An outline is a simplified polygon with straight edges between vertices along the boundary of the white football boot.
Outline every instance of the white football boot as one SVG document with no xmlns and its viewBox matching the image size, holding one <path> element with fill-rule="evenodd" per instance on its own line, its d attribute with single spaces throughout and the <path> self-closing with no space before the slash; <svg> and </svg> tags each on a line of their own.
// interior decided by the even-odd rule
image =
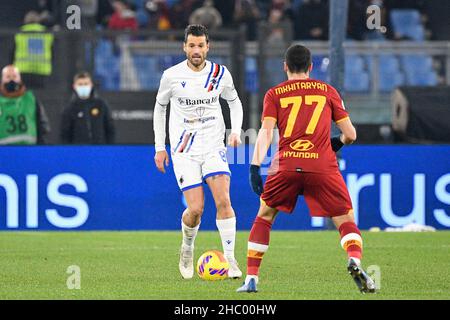
<svg viewBox="0 0 450 320">
<path fill-rule="evenodd" d="M 234 279 L 241 278 L 242 276 L 242 272 L 239 268 L 238 263 L 235 258 L 227 257 L 225 258 L 229 261 L 229 266 L 228 277 Z"/>
<path fill-rule="evenodd" d="M 190 248 L 182 245 L 181 247 L 180 254 L 179 269 L 181 274 L 184 279 L 190 279 L 192 278 L 194 273 L 193 258 L 193 248 Z"/>
</svg>

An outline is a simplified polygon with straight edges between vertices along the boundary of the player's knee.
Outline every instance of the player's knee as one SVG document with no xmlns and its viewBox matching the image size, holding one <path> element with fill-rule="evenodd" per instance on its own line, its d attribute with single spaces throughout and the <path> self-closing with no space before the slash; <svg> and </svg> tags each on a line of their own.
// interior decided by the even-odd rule
<svg viewBox="0 0 450 320">
<path fill-rule="evenodd" d="M 258 213 L 258 216 L 263 219 L 272 223 L 273 223 L 278 212 L 276 209 L 272 208 L 269 207 L 265 205 L 261 205 L 260 209 Z"/>
<path fill-rule="evenodd" d="M 231 209 L 231 202 L 229 197 L 223 197 L 225 198 L 218 199 L 216 202 L 217 211 L 219 212 L 223 212 L 230 211 Z"/>
<path fill-rule="evenodd" d="M 204 205 L 200 204 L 196 204 L 189 207 L 189 213 L 193 216 L 197 217 L 201 217 L 203 213 L 204 207 Z"/>
</svg>

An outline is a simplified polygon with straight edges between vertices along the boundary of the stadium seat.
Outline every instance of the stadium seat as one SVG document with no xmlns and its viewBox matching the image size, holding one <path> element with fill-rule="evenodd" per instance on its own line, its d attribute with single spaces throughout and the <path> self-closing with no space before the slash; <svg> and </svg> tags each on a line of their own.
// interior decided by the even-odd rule
<svg viewBox="0 0 450 320">
<path fill-rule="evenodd" d="M 212 55 L 208 57 L 208 61 L 209 60 L 213 62 L 218 64 L 223 65 L 229 66 L 228 59 L 226 57 L 220 56 L 214 56 Z"/>
<path fill-rule="evenodd" d="M 431 56 L 422 54 L 417 54 L 415 55 L 404 55 L 400 56 L 401 65 L 404 71 L 406 76 L 406 80 L 407 84 L 412 85 L 418 85 L 431 86 L 437 84 L 437 76 L 433 68 L 433 61 Z"/>
<path fill-rule="evenodd" d="M 311 74 L 311 78 L 323 81 L 327 81 L 328 71 L 329 61 L 328 57 L 324 56 L 313 56 L 312 60 L 313 66 L 313 68 Z"/>
<path fill-rule="evenodd" d="M 256 58 L 252 57 L 246 57 L 245 62 L 245 87 L 248 92 L 253 93 L 257 93 L 258 91 L 259 85 L 258 80 L 257 63 Z"/>
<path fill-rule="evenodd" d="M 399 69 L 399 62 L 397 57 L 393 55 L 385 54 L 387 55 L 380 55 L 379 58 L 379 67 L 381 71 L 398 71 Z"/>
<path fill-rule="evenodd" d="M 94 53 L 96 57 L 105 57 L 112 56 L 113 54 L 113 45 L 112 41 L 108 40 L 100 39 L 95 49 L 95 51 Z"/>
<path fill-rule="evenodd" d="M 435 72 L 433 71 L 428 71 L 426 72 L 414 72 L 406 73 L 406 81 L 408 85 L 419 86 L 436 86 L 438 83 L 437 76 Z"/>
<path fill-rule="evenodd" d="M 345 57 L 345 71 L 351 73 L 355 73 L 362 72 L 364 69 L 364 61 L 362 57 L 358 55 L 349 55 Z"/>
<path fill-rule="evenodd" d="M 400 71 L 400 66 L 399 59 L 395 56 L 391 54 L 383 54 L 378 56 L 378 62 L 379 72 L 382 73 L 395 73 Z M 366 57 L 367 67 L 367 69 L 371 75 L 372 71 L 372 65 L 374 57 L 370 55 Z"/>
<path fill-rule="evenodd" d="M 268 83 L 266 83 L 270 86 L 273 86 L 278 84 L 287 80 L 285 72 L 283 70 L 283 64 L 282 59 L 278 58 L 269 58 L 266 60 L 265 69 Z"/>
<path fill-rule="evenodd" d="M 145 3 L 146 5 L 147 0 L 134 0 L 132 1 L 134 5 L 135 5 L 137 10 L 142 9 L 146 8 L 145 7 Z"/>
<path fill-rule="evenodd" d="M 404 74 L 398 71 L 394 72 L 390 72 L 384 71 L 386 72 L 380 72 L 379 77 L 379 90 L 382 92 L 390 92 L 396 88 L 396 87 L 404 84 L 405 82 L 405 78 Z"/>
<path fill-rule="evenodd" d="M 106 56 L 102 56 L 96 53 L 95 61 L 94 76 L 100 80 L 100 87 L 105 90 L 119 90 L 120 86 L 120 57 L 112 55 Z"/>
<path fill-rule="evenodd" d="M 138 22 L 139 27 L 144 27 L 148 25 L 149 20 L 149 16 L 146 10 L 144 9 L 138 9 L 136 13 L 136 18 Z"/>
<path fill-rule="evenodd" d="M 404 34 L 406 36 L 407 36 L 416 41 L 424 41 L 425 39 L 425 30 L 423 26 L 421 25 L 416 25 L 418 26 L 414 26 L 407 30 L 409 31 Z"/>
<path fill-rule="evenodd" d="M 391 21 L 394 31 L 402 36 L 408 37 L 416 41 L 423 41 L 425 37 L 425 31 L 420 19 L 420 15 L 419 11 L 412 9 L 395 9 L 390 12 Z"/>
<path fill-rule="evenodd" d="M 163 55 L 158 58 L 159 64 L 159 71 L 163 72 L 165 70 L 181 62 L 186 59 L 186 56 L 184 55 Z"/>
<path fill-rule="evenodd" d="M 370 30 L 365 33 L 365 40 L 370 41 L 377 41 L 381 42 L 382 41 L 386 41 L 386 39 L 385 35 L 378 30 Z"/>
<path fill-rule="evenodd" d="M 391 24 L 393 25 L 395 31 L 399 32 L 408 28 L 421 24 L 420 15 L 419 11 L 414 9 L 393 9 L 390 13 Z"/>
<path fill-rule="evenodd" d="M 344 86 L 347 91 L 356 93 L 359 92 L 367 92 L 369 89 L 369 75 L 367 72 L 361 71 L 363 72 L 353 73 L 345 72 L 344 82 Z"/>
<path fill-rule="evenodd" d="M 146 90 L 158 90 L 159 86 L 160 79 L 162 75 L 162 71 L 159 68 L 159 63 L 158 58 L 153 56 L 147 55 L 133 55 L 133 60 L 135 68 L 138 72 L 136 73 L 139 80 L 140 88 Z"/>
<path fill-rule="evenodd" d="M 400 56 L 400 60 L 402 65 L 402 67 L 407 73 L 409 70 L 420 71 L 428 71 L 432 69 L 432 64 L 433 64 L 431 56 L 425 55 L 419 55 L 415 54 L 417 55 L 404 55 Z"/>
</svg>

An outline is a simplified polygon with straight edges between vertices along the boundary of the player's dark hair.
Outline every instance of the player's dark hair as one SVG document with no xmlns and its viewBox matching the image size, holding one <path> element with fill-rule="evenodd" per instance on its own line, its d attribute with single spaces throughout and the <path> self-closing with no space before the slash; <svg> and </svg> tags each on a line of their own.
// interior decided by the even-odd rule
<svg viewBox="0 0 450 320">
<path fill-rule="evenodd" d="M 196 24 L 190 24 L 192 25 L 188 25 L 185 30 L 184 42 L 186 43 L 187 41 L 188 35 L 192 35 L 197 37 L 204 36 L 206 37 L 206 41 L 208 44 L 209 40 L 209 36 L 207 28 L 205 26 Z"/>
<path fill-rule="evenodd" d="M 76 74 L 75 75 L 73 79 L 73 82 L 75 82 L 79 79 L 84 79 L 88 78 L 92 80 L 92 77 L 89 72 L 85 71 L 81 71 Z"/>
<path fill-rule="evenodd" d="M 293 73 L 300 73 L 304 72 L 306 73 L 309 69 L 312 63 L 311 58 L 311 53 L 309 49 L 304 46 L 300 45 L 291 45 L 287 50 L 285 56 L 285 61 L 290 72 Z"/>
</svg>

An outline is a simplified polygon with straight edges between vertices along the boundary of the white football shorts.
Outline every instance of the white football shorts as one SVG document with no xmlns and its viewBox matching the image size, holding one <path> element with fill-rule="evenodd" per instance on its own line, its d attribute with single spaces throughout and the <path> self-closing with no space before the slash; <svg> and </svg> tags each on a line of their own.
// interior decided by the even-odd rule
<svg viewBox="0 0 450 320">
<path fill-rule="evenodd" d="M 207 178 L 215 175 L 224 174 L 231 176 L 231 174 L 227 160 L 226 153 L 226 147 L 204 155 L 188 155 L 180 153 L 172 153 L 172 158 L 173 166 L 178 185 L 181 191 L 185 191 L 202 185 L 202 184 Z"/>
</svg>

